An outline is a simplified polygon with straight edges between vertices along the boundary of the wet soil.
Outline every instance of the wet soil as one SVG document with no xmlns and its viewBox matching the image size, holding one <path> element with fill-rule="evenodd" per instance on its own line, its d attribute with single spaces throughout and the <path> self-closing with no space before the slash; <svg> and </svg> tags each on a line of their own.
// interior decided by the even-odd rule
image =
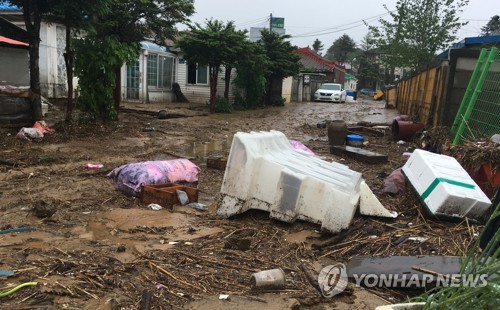
<svg viewBox="0 0 500 310">
<path fill-rule="evenodd" d="M 118 122 L 97 126 L 83 125 L 65 126 L 60 123 L 62 116 L 59 111 L 51 111 L 46 120 L 58 131 L 37 142 L 18 141 L 15 137 L 18 129 L 0 129 L 0 159 L 11 162 L 16 166 L 0 165 L 0 228 L 29 227 L 34 230 L 0 235 L 0 269 L 17 271 L 13 276 L 0 276 L 0 292 L 24 282 L 37 281 L 37 286 L 24 288 L 2 299 L 2 309 L 143 309 L 149 298 L 153 309 L 187 308 L 200 309 L 272 308 L 277 309 L 371 309 L 378 305 L 404 300 L 414 292 L 381 289 L 369 290 L 349 286 L 347 291 L 330 299 L 323 298 L 310 284 L 301 269 L 302 264 L 316 274 L 321 268 L 334 262 L 345 262 L 355 255 L 463 255 L 474 241 L 480 226 L 469 222 L 457 223 L 442 222 L 429 218 L 410 189 L 403 195 L 392 196 L 379 193 L 384 177 L 405 163 L 402 153 L 413 150 L 418 144 L 397 145 L 388 135 L 381 137 L 366 137 L 366 149 L 389 155 L 388 163 L 371 165 L 345 157 L 330 155 L 326 128 L 317 128 L 316 123 L 326 119 L 342 119 L 351 124 L 362 122 L 390 123 L 397 111 L 384 109 L 384 103 L 367 100 L 348 104 L 307 103 L 225 114 L 209 115 L 205 106 L 152 104 L 126 104 Z M 230 219 L 218 219 L 215 214 L 215 198 L 220 189 L 224 171 L 205 167 L 208 157 L 227 157 L 233 136 L 237 131 L 278 130 L 303 143 L 324 160 L 340 162 L 361 173 L 385 207 L 400 212 L 399 218 L 390 220 L 357 216 L 352 226 L 361 227 L 347 233 L 333 243 L 331 234 L 320 231 L 318 225 L 302 222 L 288 224 L 271 220 L 265 212 L 250 211 Z M 179 206 L 171 210 L 149 211 L 137 198 L 125 196 L 114 189 L 106 174 L 122 164 L 150 160 L 165 160 L 187 157 L 201 168 L 198 187 L 200 191 L 199 201 L 210 206 L 205 212 Z M 274 291 L 256 292 L 249 286 L 252 272 L 281 267 L 286 273 L 286 288 Z M 177 118 L 159 119 L 152 113 L 165 108 Z M 402 236 L 427 237 L 426 241 L 394 242 Z M 104 169 L 85 170 L 85 163 L 104 164 Z M 229 300 L 219 300 L 219 294 L 230 294 Z"/>
</svg>

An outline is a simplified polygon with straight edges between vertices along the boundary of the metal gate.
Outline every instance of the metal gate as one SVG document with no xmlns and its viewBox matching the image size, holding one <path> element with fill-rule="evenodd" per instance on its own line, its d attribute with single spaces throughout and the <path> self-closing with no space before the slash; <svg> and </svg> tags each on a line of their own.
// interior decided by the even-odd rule
<svg viewBox="0 0 500 310">
<path fill-rule="evenodd" d="M 455 135 L 453 143 L 458 144 L 465 139 L 470 138 L 476 138 L 480 136 L 489 136 L 500 133 L 500 50 L 494 47 L 489 50 L 483 49 L 477 63 L 464 96 L 452 127 L 452 131 Z"/>
<path fill-rule="evenodd" d="M 296 102 L 306 102 L 313 101 L 315 92 L 320 86 L 323 82 L 324 76 L 323 74 L 302 74 L 293 77 L 292 88 L 291 101 Z"/>
</svg>

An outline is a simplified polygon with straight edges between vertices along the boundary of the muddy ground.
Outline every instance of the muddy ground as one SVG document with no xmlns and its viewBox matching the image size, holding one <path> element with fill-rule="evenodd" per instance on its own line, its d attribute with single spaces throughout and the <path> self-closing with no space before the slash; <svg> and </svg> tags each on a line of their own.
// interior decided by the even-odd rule
<svg viewBox="0 0 500 310">
<path fill-rule="evenodd" d="M 465 255 L 481 227 L 468 222 L 458 223 L 441 222 L 430 219 L 410 189 L 403 195 L 393 196 L 380 194 L 383 178 L 405 163 L 403 153 L 414 148 L 415 144 L 398 145 L 389 137 L 367 137 L 368 149 L 389 155 L 389 163 L 369 164 L 329 154 L 326 128 L 317 128 L 316 123 L 326 119 L 342 119 L 351 124 L 363 121 L 390 123 L 397 111 L 384 109 L 383 102 L 362 100 L 357 103 L 337 104 L 323 103 L 289 104 L 285 107 L 261 109 L 224 115 L 208 115 L 206 107 L 192 105 L 126 104 L 118 122 L 100 126 L 61 126 L 61 112 L 54 110 L 47 115 L 48 123 L 58 131 L 38 142 L 21 141 L 15 138 L 18 129 L 0 129 L 0 159 L 11 162 L 16 166 L 0 165 L 0 229 L 28 227 L 34 230 L 0 235 L 0 269 L 17 271 L 13 276 L 0 276 L 0 293 L 26 281 L 36 281 L 39 285 L 24 288 L 0 300 L 0 308 L 8 309 L 142 309 L 149 298 L 153 309 L 185 308 L 196 309 L 258 309 L 262 308 L 283 309 L 371 309 L 379 305 L 405 300 L 417 292 L 385 289 L 368 290 L 351 286 L 343 293 L 330 299 L 323 298 L 306 279 L 304 267 L 317 274 L 322 267 L 335 262 L 346 262 L 355 255 Z M 238 131 L 273 130 L 283 131 L 288 138 L 301 141 L 324 160 L 340 162 L 360 172 L 385 206 L 400 213 L 399 218 L 390 220 L 356 215 L 353 225 L 358 227 L 328 246 L 331 234 L 319 231 L 319 225 L 303 222 L 288 224 L 270 220 L 267 213 L 251 211 L 230 219 L 217 219 L 215 200 L 223 178 L 223 171 L 205 167 L 207 157 L 227 156 L 233 135 Z M 179 206 L 172 210 L 149 211 L 137 198 L 125 196 L 114 188 L 105 174 L 122 164 L 150 160 L 166 160 L 181 157 L 190 159 L 201 168 L 199 183 L 200 201 L 210 206 L 205 212 Z M 286 273 L 286 288 L 278 291 L 255 292 L 251 290 L 250 277 L 252 272 L 280 267 Z M 168 108 L 169 112 L 180 117 L 161 120 L 146 112 Z M 425 242 L 414 241 L 396 242 L 402 236 L 427 237 Z M 102 163 L 105 168 L 97 170 L 84 170 L 84 163 Z M 230 294 L 230 300 L 218 300 L 219 294 Z M 142 131 L 147 127 L 154 127 L 156 131 Z M 244 239 L 247 246 L 239 247 Z"/>
</svg>

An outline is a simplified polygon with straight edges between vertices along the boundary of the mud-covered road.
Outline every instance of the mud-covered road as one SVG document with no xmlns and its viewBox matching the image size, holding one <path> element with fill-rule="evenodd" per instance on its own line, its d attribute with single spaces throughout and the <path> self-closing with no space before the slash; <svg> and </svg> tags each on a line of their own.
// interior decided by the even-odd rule
<svg viewBox="0 0 500 310">
<path fill-rule="evenodd" d="M 316 123 L 326 119 L 344 119 L 349 125 L 362 121 L 390 123 L 397 111 L 384 109 L 384 103 L 367 100 L 347 104 L 308 103 L 234 113 L 209 115 L 205 107 L 184 106 L 168 107 L 168 111 L 182 117 L 161 120 L 146 112 L 165 109 L 166 105 L 127 104 L 118 122 L 100 126 L 78 125 L 70 128 L 59 125 L 61 114 L 55 110 L 49 113 L 46 120 L 58 130 L 37 143 L 16 140 L 17 129 L 0 129 L 0 159 L 16 165 L 0 165 L 0 230 L 29 226 L 30 231 L 0 234 L 0 269 L 17 271 L 13 276 L 0 276 L 0 293 L 27 281 L 36 281 L 39 285 L 27 287 L 0 299 L 0 309 L 141 309 L 149 299 L 152 309 L 186 308 L 199 309 L 259 309 L 263 307 L 277 309 L 302 308 L 371 309 L 375 306 L 406 299 L 408 293 L 404 291 L 374 290 L 352 287 L 342 294 L 330 299 L 322 298 L 307 280 L 302 265 L 316 273 L 331 262 L 346 262 L 355 255 L 462 255 L 474 240 L 478 227 L 472 224 L 435 222 L 427 218 L 411 191 L 396 197 L 379 194 L 383 178 L 404 163 L 403 153 L 414 148 L 412 144 L 398 145 L 388 137 L 368 137 L 366 148 L 389 155 L 389 163 L 372 165 L 329 154 L 326 128 L 317 128 Z M 351 232 L 334 245 L 322 247 L 313 246 L 333 236 L 320 230 L 318 225 L 302 222 L 286 224 L 270 220 L 265 212 L 251 211 L 231 219 L 220 219 L 215 216 L 215 198 L 221 186 L 224 171 L 206 168 L 206 157 L 228 156 L 232 137 L 237 131 L 278 130 L 303 143 L 324 160 L 341 162 L 360 172 L 385 206 L 400 213 L 396 220 L 356 217 L 355 222 L 361 228 Z M 126 196 L 115 190 L 107 174 L 114 168 L 126 163 L 187 157 L 201 168 L 199 181 L 200 201 L 210 207 L 204 212 L 176 205 L 173 210 L 150 211 L 136 198 Z M 286 290 L 255 292 L 250 289 L 251 272 L 280 267 L 286 274 Z M 403 235 L 427 237 L 424 243 L 411 241 L 396 245 L 392 241 Z M 85 170 L 85 163 L 103 163 L 104 169 Z M 250 247 L 244 251 L 233 245 L 249 239 Z M 230 300 L 218 300 L 219 294 L 230 294 Z M 143 131 L 147 128 L 154 127 L 155 131 Z"/>
</svg>

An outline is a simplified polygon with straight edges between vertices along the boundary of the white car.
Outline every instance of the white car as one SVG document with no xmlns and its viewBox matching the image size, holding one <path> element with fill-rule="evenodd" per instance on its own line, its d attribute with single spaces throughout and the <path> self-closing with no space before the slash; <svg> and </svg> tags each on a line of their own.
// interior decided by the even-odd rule
<svg viewBox="0 0 500 310">
<path fill-rule="evenodd" d="M 343 88 L 341 84 L 329 83 L 325 83 L 320 86 L 320 87 L 314 94 L 314 101 L 326 101 L 337 102 L 341 103 L 346 101 L 346 92 Z"/>
</svg>

